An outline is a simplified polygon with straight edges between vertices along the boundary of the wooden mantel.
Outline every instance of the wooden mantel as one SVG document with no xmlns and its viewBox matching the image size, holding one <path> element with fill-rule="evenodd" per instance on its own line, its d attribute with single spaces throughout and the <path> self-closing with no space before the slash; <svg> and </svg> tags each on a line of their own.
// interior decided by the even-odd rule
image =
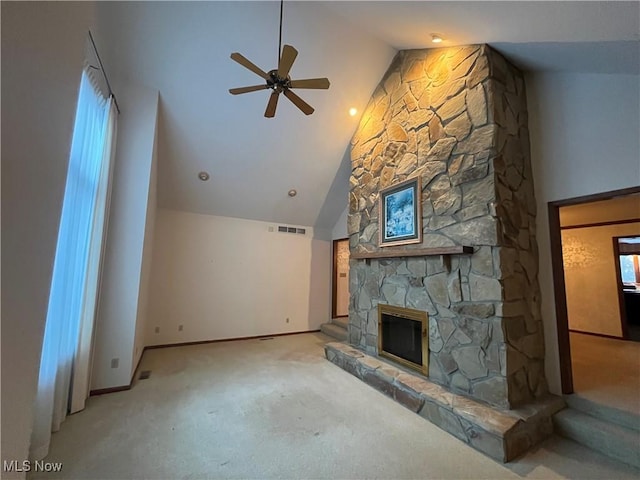
<svg viewBox="0 0 640 480">
<path fill-rule="evenodd" d="M 353 259 L 369 259 L 410 257 L 423 256 L 453 255 L 468 254 L 472 254 L 474 250 L 472 246 L 453 246 L 449 247 L 438 247 L 428 248 L 406 249 L 401 250 L 389 248 L 384 249 L 373 252 L 367 252 L 351 253 L 350 258 Z"/>
</svg>

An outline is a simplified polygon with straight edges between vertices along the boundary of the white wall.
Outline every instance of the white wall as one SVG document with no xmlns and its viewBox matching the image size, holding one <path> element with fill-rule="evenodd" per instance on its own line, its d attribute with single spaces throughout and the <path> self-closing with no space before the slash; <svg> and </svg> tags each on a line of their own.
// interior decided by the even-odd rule
<svg viewBox="0 0 640 480">
<path fill-rule="evenodd" d="M 348 205 L 342 213 L 333 228 L 332 233 L 332 239 L 342 239 L 348 237 L 347 227 Z"/>
<path fill-rule="evenodd" d="M 116 86 L 115 90 L 121 110 L 118 126 L 118 136 L 109 221 L 95 338 L 91 386 L 92 390 L 124 386 L 130 383 L 134 366 L 136 325 L 138 321 L 144 322 L 144 308 L 141 303 L 144 297 L 143 268 L 144 250 L 151 248 L 152 224 L 148 224 L 149 205 L 155 145 L 158 104 L 158 91 L 141 86 L 124 84 Z M 111 361 L 115 358 L 119 359 L 119 368 L 111 368 Z"/>
<path fill-rule="evenodd" d="M 2 332 L 1 347 L 2 381 L 2 460 L 26 460 L 33 419 L 32 404 L 35 396 L 52 269 L 65 184 L 71 139 L 87 31 L 93 23 L 94 6 L 93 2 L 61 3 L 1 2 L 2 50 L 2 261 Z M 2 478 L 24 477 L 3 472 Z"/>
<path fill-rule="evenodd" d="M 313 238 L 312 228 L 308 227 L 306 235 L 277 232 L 277 225 L 258 221 L 204 215 L 161 209 L 157 213 L 149 310 L 150 320 L 147 324 L 146 345 L 153 345 L 220 339 L 314 330 L 329 318 L 330 256 L 330 242 Z M 178 331 L 178 325 L 183 325 L 183 331 Z"/>
<path fill-rule="evenodd" d="M 540 256 L 540 271 L 539 278 L 542 291 L 542 313 L 545 327 L 546 373 L 552 393 L 561 393 L 553 284 L 551 266 L 547 206 L 548 202 L 636 186 L 640 183 L 639 106 L 640 77 L 631 75 L 567 74 L 534 74 L 527 77 L 527 85 L 532 161 L 538 210 L 537 221 Z"/>
<path fill-rule="evenodd" d="M 147 205 L 146 222 L 144 236 L 140 291 L 134 341 L 134 345 L 133 360 L 131 370 L 132 377 L 144 350 L 145 343 L 146 326 L 148 322 L 148 310 L 151 274 L 157 205 L 157 123 L 154 141 L 148 201 Z"/>
</svg>

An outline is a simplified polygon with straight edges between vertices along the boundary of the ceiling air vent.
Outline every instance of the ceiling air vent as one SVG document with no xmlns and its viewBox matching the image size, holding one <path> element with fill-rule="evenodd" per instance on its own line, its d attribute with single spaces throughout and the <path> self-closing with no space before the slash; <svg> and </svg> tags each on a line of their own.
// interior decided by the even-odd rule
<svg viewBox="0 0 640 480">
<path fill-rule="evenodd" d="M 304 235 L 306 234 L 306 229 L 304 228 L 300 228 L 284 226 L 278 226 L 278 232 L 289 233 L 299 234 Z"/>
</svg>

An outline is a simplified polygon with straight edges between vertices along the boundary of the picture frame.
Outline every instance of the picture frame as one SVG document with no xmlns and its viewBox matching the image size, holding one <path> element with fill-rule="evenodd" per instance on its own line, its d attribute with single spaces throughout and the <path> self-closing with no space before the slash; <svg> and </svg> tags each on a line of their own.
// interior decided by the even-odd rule
<svg viewBox="0 0 640 480">
<path fill-rule="evenodd" d="M 418 243 L 422 243 L 421 186 L 420 177 L 413 177 L 381 190 L 379 194 L 379 247 Z"/>
</svg>

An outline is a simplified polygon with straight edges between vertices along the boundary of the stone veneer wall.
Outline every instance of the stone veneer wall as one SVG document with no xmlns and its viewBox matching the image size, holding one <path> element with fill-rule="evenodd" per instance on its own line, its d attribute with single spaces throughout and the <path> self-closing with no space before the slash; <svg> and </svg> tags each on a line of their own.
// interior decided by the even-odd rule
<svg viewBox="0 0 640 480">
<path fill-rule="evenodd" d="M 371 353 L 377 353 L 377 304 L 385 303 L 429 312 L 429 379 L 445 386 L 498 407 L 511 408 L 548 392 L 543 370 L 544 350 L 537 275 L 538 257 L 535 227 L 535 203 L 530 156 L 526 99 L 522 74 L 487 45 L 399 52 L 372 96 L 352 141 L 348 228 L 351 253 L 378 252 L 378 191 L 414 175 L 422 178 L 423 243 L 398 247 L 384 247 L 385 251 L 401 251 L 416 248 L 464 245 L 475 246 L 473 255 L 463 255 L 360 260 L 350 260 L 349 343 Z"/>
</svg>

